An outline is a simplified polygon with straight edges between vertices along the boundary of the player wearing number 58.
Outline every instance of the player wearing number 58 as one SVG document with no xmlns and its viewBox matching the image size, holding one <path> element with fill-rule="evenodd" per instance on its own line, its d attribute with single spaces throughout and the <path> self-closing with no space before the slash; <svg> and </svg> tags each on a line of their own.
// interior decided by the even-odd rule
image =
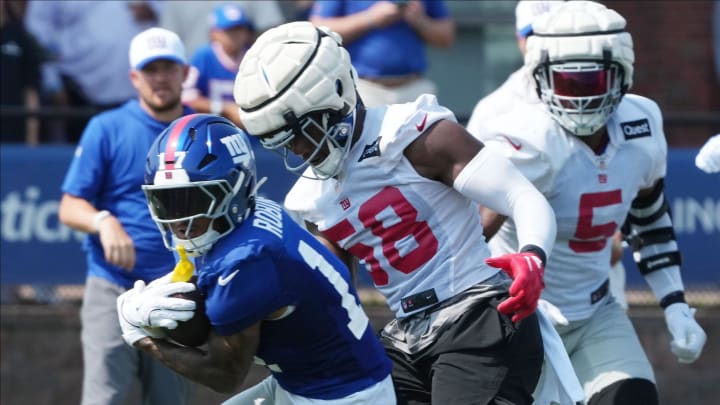
<svg viewBox="0 0 720 405">
<path fill-rule="evenodd" d="M 159 227 L 167 248 L 180 248 L 195 258 L 197 283 L 171 282 L 171 277 L 164 277 L 146 286 L 142 283 L 118 298 L 118 310 L 124 337 L 128 344 L 151 354 L 182 375 L 220 392 L 236 393 L 243 382 L 253 361 L 266 367 L 271 375 L 261 383 L 227 401 L 232 404 L 272 403 L 276 404 L 311 403 L 316 400 L 326 404 L 348 404 L 348 397 L 376 404 L 395 404 L 395 396 L 390 377 L 391 365 L 361 306 L 346 266 L 314 237 L 295 223 L 278 204 L 256 196 L 262 181 L 258 181 L 253 152 L 246 134 L 227 119 L 209 114 L 195 114 L 176 120 L 154 142 L 148 154 L 144 191 L 152 217 Z M 173 293 L 191 291 L 196 287 L 205 298 L 205 309 L 211 328 L 207 342 L 196 348 L 181 346 L 166 338 L 162 328 L 173 328 L 192 317 L 195 309 L 195 301 L 169 296 Z"/>
<path fill-rule="evenodd" d="M 356 74 L 339 34 L 306 22 L 295 22 L 276 27 L 261 35 L 243 58 L 235 83 L 235 99 L 240 108 L 240 117 L 250 135 L 257 136 L 263 146 L 284 154 L 286 167 L 301 176 L 286 197 L 285 206 L 299 214 L 329 246 L 352 254 L 363 263 L 397 317 L 383 329 L 382 338 L 386 351 L 394 361 L 393 378 L 400 403 L 472 404 L 499 403 L 530 404 L 543 361 L 543 342 L 535 311 L 543 284 L 542 269 L 555 237 L 554 215 L 547 201 L 502 155 L 485 150 L 432 95 L 422 95 L 412 103 L 365 108 L 355 86 Z M 477 209 L 478 203 L 489 205 L 515 218 L 519 226 L 520 251 L 490 260 Z"/>
</svg>

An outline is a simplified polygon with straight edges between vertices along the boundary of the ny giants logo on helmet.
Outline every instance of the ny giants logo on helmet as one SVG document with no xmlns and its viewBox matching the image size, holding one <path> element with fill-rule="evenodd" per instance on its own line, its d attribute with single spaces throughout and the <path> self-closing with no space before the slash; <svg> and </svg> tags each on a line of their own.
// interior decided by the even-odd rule
<svg viewBox="0 0 720 405">
<path fill-rule="evenodd" d="M 232 158 L 234 164 L 243 163 L 247 164 L 247 163 L 250 156 L 248 148 L 248 144 L 244 140 L 240 134 L 234 134 L 232 135 L 220 138 L 220 142 L 227 147 L 227 148 Z"/>
</svg>

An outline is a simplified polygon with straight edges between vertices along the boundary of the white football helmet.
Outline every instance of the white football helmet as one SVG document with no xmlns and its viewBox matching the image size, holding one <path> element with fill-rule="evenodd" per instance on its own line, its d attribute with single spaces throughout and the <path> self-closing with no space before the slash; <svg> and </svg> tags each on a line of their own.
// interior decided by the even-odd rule
<svg viewBox="0 0 720 405">
<path fill-rule="evenodd" d="M 355 121 L 357 98 L 354 78 L 356 74 L 350 60 L 349 53 L 342 47 L 340 35 L 324 27 L 317 27 L 308 22 L 291 22 L 271 29 L 262 34 L 244 56 L 235 80 L 234 97 L 239 107 L 240 119 L 250 135 L 261 137 L 260 141 L 265 148 L 279 151 L 284 157 L 286 168 L 300 175 L 326 144 L 329 150 L 328 156 L 320 162 L 314 162 L 312 167 L 316 177 L 322 179 L 333 177 L 338 173 L 350 147 Z M 288 148 L 295 136 L 306 136 L 315 146 L 315 152 L 299 164 L 293 161 Z M 309 133 L 322 134 L 321 140 L 317 141 Z"/>
<path fill-rule="evenodd" d="M 566 130 L 578 136 L 587 136 L 595 133 L 605 125 L 608 119 L 632 84 L 634 55 L 631 35 L 625 31 L 626 20 L 616 12 L 596 2 L 579 0 L 565 3 L 553 11 L 538 18 L 533 24 L 534 35 L 528 38 L 525 65 L 533 73 L 539 97 L 548 107 L 554 119 Z"/>
</svg>

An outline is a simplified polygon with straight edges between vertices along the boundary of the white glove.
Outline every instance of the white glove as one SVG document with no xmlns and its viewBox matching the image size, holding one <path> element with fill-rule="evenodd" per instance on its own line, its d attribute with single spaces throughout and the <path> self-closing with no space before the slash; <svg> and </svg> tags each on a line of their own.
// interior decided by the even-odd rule
<svg viewBox="0 0 720 405">
<path fill-rule="evenodd" d="M 554 326 L 563 325 L 563 326 L 568 325 L 569 321 L 567 319 L 557 307 L 551 303 L 543 299 L 538 299 L 538 308 L 543 314 Z"/>
<path fill-rule="evenodd" d="M 158 338 L 164 336 L 161 330 L 155 328 L 162 328 L 173 329 L 177 327 L 177 322 L 191 319 L 194 314 L 195 302 L 186 299 L 170 297 L 171 294 L 192 292 L 196 287 L 191 283 L 171 283 L 163 278 L 154 281 L 147 286 L 142 280 L 137 280 L 133 288 L 120 295 L 117 299 L 117 308 L 119 321 L 122 329 L 124 340 L 130 345 L 147 336 Z"/>
<path fill-rule="evenodd" d="M 685 303 L 675 303 L 668 306 L 665 310 L 665 319 L 670 333 L 673 339 L 671 342 L 671 350 L 676 356 L 679 362 L 687 364 L 694 362 L 700 355 L 707 338 L 706 334 L 700 325 L 694 320 L 695 309 L 690 307 Z"/>
<path fill-rule="evenodd" d="M 709 139 L 702 147 L 696 156 L 695 161 L 697 167 L 707 173 L 713 173 L 720 172 L 720 134 L 717 134 Z"/>
</svg>

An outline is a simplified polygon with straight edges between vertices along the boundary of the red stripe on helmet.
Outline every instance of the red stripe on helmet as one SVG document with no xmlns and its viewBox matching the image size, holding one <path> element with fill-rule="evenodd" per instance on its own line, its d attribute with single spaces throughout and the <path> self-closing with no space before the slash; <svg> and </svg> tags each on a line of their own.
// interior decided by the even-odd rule
<svg viewBox="0 0 720 405">
<path fill-rule="evenodd" d="M 165 160 L 165 170 L 175 170 L 175 153 L 188 122 L 194 118 L 195 114 L 191 114 L 184 117 L 175 123 L 169 135 L 167 140 L 164 158 Z"/>
</svg>

